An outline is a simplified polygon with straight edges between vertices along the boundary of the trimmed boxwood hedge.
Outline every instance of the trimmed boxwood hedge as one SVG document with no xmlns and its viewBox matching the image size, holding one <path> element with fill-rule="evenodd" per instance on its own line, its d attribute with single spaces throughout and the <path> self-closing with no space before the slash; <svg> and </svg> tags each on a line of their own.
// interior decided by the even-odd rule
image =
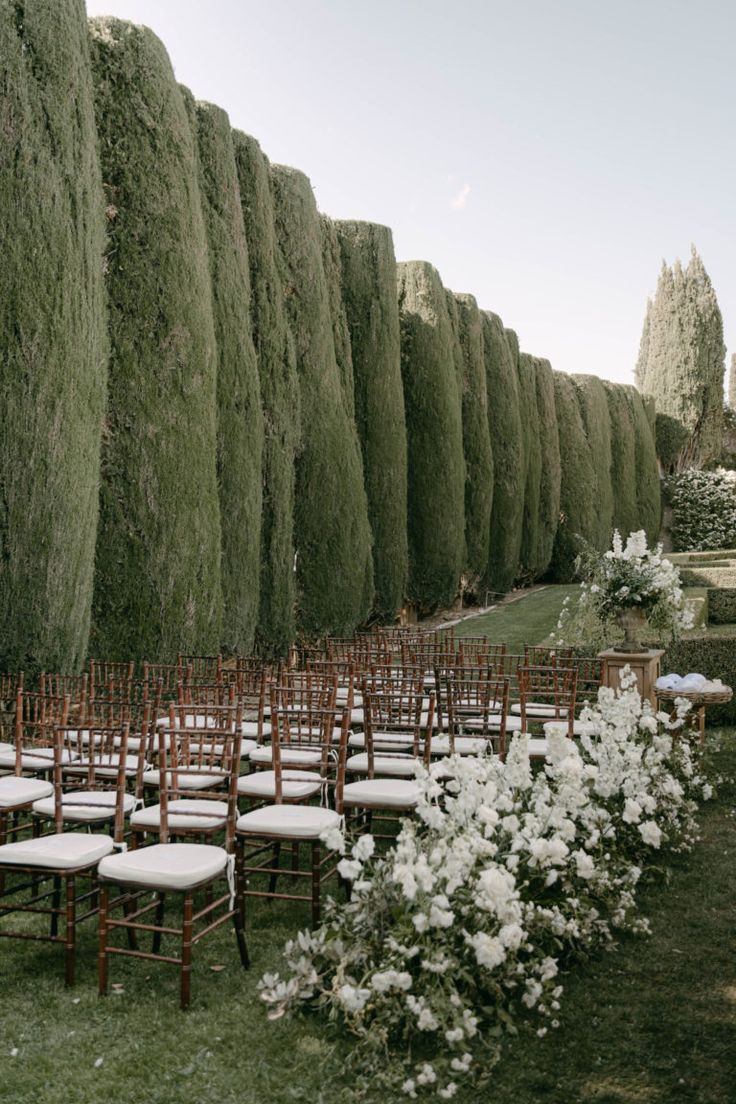
<svg viewBox="0 0 736 1104">
<path fill-rule="evenodd" d="M 342 387 L 343 400 L 350 419 L 355 419 L 354 374 L 351 341 L 343 293 L 343 287 L 340 244 L 335 223 L 324 214 L 320 214 L 322 249 L 322 260 L 328 294 L 335 355 Z"/>
<path fill-rule="evenodd" d="M 409 564 L 408 597 L 424 612 L 453 603 L 464 564 L 464 502 L 465 468 L 463 453 L 462 421 L 453 348 L 453 337 L 444 290 L 437 272 L 428 262 L 414 261 L 397 265 L 401 345 L 401 364 L 406 418 L 408 453 L 408 526 Z"/>
<path fill-rule="evenodd" d="M 600 377 L 589 375 L 576 375 L 572 377 L 575 387 L 582 420 L 590 447 L 594 473 L 595 519 L 591 542 L 600 552 L 610 548 L 613 528 L 613 490 L 611 480 L 611 424 L 605 387 Z"/>
<path fill-rule="evenodd" d="M 573 378 L 567 374 L 556 372 L 554 378 L 556 408 L 561 462 L 560 517 L 550 567 L 551 576 L 558 582 L 570 582 L 574 577 L 574 561 L 583 541 L 590 543 L 595 539 L 597 522 L 596 479 L 591 447 L 586 435 Z"/>
<path fill-rule="evenodd" d="M 711 633 L 682 638 L 668 647 L 662 661 L 662 673 L 672 672 L 684 675 L 689 672 L 699 672 L 711 679 L 718 678 L 736 690 L 736 631 L 731 634 Z M 706 711 L 706 723 L 710 726 L 736 726 L 736 693 L 730 703 L 707 706 Z"/>
<path fill-rule="evenodd" d="M 525 472 L 524 509 L 518 580 L 524 582 L 533 581 L 546 567 L 546 563 L 540 566 L 538 559 L 540 539 L 540 502 L 543 456 L 542 441 L 539 432 L 539 415 L 537 403 L 537 358 L 525 353 L 520 353 L 518 362 L 520 407 L 523 429 Z"/>
<path fill-rule="evenodd" d="M 268 657 L 284 657 L 296 633 L 295 613 L 296 599 L 293 528 L 294 516 L 295 460 L 301 441 L 301 406 L 294 343 L 287 323 L 283 289 L 277 267 L 277 250 L 269 162 L 254 138 L 234 129 L 232 134 L 248 248 L 251 280 L 251 317 L 254 344 L 257 354 L 264 422 L 260 574 L 260 603 L 256 639 L 258 651 Z"/>
<path fill-rule="evenodd" d="M 636 440 L 632 409 L 623 386 L 604 381 L 608 402 L 611 425 L 611 481 L 613 496 L 613 527 L 618 530 L 624 539 L 631 532 L 640 529 L 636 472 Z"/>
<path fill-rule="evenodd" d="M 549 361 L 543 358 L 535 358 L 537 427 L 542 459 L 540 482 L 537 534 L 537 544 L 534 563 L 534 570 L 537 577 L 543 576 L 549 567 L 559 520 L 560 501 L 561 467 L 554 389 L 554 374 Z"/>
<path fill-rule="evenodd" d="M 290 328 L 294 339 L 301 396 L 303 447 L 296 466 L 295 533 L 299 595 L 299 624 L 305 635 L 346 634 L 367 619 L 373 601 L 373 581 L 371 541 L 360 449 L 355 424 L 346 408 L 335 351 L 329 294 L 322 258 L 322 229 L 310 182 L 302 172 L 283 166 L 272 166 L 271 171 L 280 270 Z"/>
<path fill-rule="evenodd" d="M 505 593 L 511 588 L 518 570 L 523 520 L 525 472 L 518 378 L 515 354 L 510 345 L 501 320 L 496 314 L 483 311 L 482 318 L 484 355 L 488 404 L 489 433 L 494 462 L 494 487 L 490 528 L 489 558 L 484 585 L 493 592 Z"/>
<path fill-rule="evenodd" d="M 710 587 L 707 592 L 708 620 L 715 624 L 728 624 L 736 622 L 736 587 Z"/>
<path fill-rule="evenodd" d="M 86 17 L 82 0 L 20 4 L 0 3 L 0 73 L 2 77 L 2 141 L 0 145 L 0 407 L 2 411 L 0 454 L 0 670 L 77 670 L 85 658 L 89 630 L 99 492 L 99 459 L 106 384 L 107 345 L 103 277 L 104 205 L 97 151 Z"/>
<path fill-rule="evenodd" d="M 477 594 L 480 581 L 487 569 L 490 543 L 490 522 L 493 498 L 494 471 L 488 420 L 488 404 L 481 315 L 474 296 L 465 294 L 454 295 L 454 312 L 458 346 L 461 356 L 462 378 L 461 395 L 464 457 L 465 463 L 465 554 L 466 590 Z"/>
<path fill-rule="evenodd" d="M 340 246 L 342 293 L 349 331 L 352 356 L 355 418 L 361 446 L 369 518 L 373 540 L 374 614 L 381 621 L 392 622 L 405 599 L 408 568 L 407 517 L 407 441 L 401 372 L 399 315 L 396 288 L 396 265 L 391 231 L 388 227 L 362 222 L 339 221 L 334 224 Z"/>
<path fill-rule="evenodd" d="M 225 651 L 246 654 L 252 650 L 259 608 L 261 533 L 263 424 L 258 367 L 251 331 L 250 308 L 251 294 L 249 260 L 232 138 L 227 113 L 213 105 L 199 102 L 193 122 L 197 132 L 202 202 L 208 243 L 217 356 L 217 471 L 221 520 L 223 615 L 221 642 Z"/>
<path fill-rule="evenodd" d="M 662 515 L 661 494 L 661 485 L 657 461 L 655 440 L 647 410 L 638 391 L 632 386 L 627 386 L 625 390 L 631 405 L 635 439 L 635 470 L 638 514 L 637 527 L 646 531 L 649 542 L 654 543 L 659 535 Z"/>
<path fill-rule="evenodd" d="M 195 145 L 182 96 L 163 45 L 150 30 L 111 18 L 91 21 L 91 46 L 102 169 L 108 204 L 109 247 L 107 277 L 111 347 L 108 406 L 104 440 L 91 652 L 111 658 L 173 659 L 179 651 L 213 652 L 219 648 L 221 615 L 220 526 L 216 473 L 216 357 L 207 245 L 201 206 Z"/>
</svg>

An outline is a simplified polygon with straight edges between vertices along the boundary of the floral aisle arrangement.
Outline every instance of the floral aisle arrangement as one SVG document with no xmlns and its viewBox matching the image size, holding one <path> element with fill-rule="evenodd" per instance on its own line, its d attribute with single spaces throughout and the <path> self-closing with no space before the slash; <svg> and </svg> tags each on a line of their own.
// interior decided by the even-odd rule
<svg viewBox="0 0 736 1104">
<path fill-rule="evenodd" d="M 688 741 L 676 737 L 688 707 L 683 701 L 674 721 L 642 701 L 629 676 L 622 691 L 601 688 L 597 705 L 583 711 L 589 734 L 578 741 L 554 735 L 544 769 L 532 773 L 525 736 L 514 739 L 505 763 L 492 756 L 455 757 L 428 772 L 418 769 L 422 795 L 416 817 L 404 823 L 394 848 L 378 858 L 370 834 L 351 844 L 338 832 L 327 841 L 344 852 L 339 872 L 353 884 L 349 904 L 331 903 L 325 924 L 314 933 L 303 932 L 286 947 L 287 976 L 266 975 L 259 985 L 272 1017 L 301 1008 L 316 1009 L 346 1024 L 359 1039 L 351 1069 L 364 1071 L 366 1083 L 414 1098 L 427 1094 L 450 1100 L 463 1082 L 484 1080 L 498 1059 L 505 1032 L 516 1033 L 518 1021 L 534 1017 L 538 1034 L 556 1026 L 563 992 L 559 967 L 577 953 L 612 941 L 616 930 L 647 931 L 647 921 L 636 912 L 636 887 L 642 873 L 664 851 L 688 850 L 696 837 L 696 804 L 711 792 L 692 755 Z"/>
<path fill-rule="evenodd" d="M 618 531 L 614 532 L 612 548 L 602 555 L 591 548 L 586 551 L 577 560 L 578 572 L 583 579 L 578 603 L 565 602 L 557 627 L 557 641 L 558 645 L 582 643 L 602 646 L 609 642 L 613 626 L 635 610 L 664 638 L 673 639 L 693 625 L 693 613 L 686 601 L 680 582 L 679 568 L 662 556 L 662 545 L 649 549 L 644 530 L 629 534 L 625 545 Z"/>
</svg>

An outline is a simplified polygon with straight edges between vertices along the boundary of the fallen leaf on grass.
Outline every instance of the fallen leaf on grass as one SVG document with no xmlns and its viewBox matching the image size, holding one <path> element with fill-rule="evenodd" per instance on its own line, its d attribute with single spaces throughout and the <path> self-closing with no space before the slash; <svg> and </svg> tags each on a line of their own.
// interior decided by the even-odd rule
<svg viewBox="0 0 736 1104">
<path fill-rule="evenodd" d="M 210 967 L 211 971 L 216 972 L 221 972 L 226 968 L 225 965 L 219 964 L 215 964 Z"/>
</svg>

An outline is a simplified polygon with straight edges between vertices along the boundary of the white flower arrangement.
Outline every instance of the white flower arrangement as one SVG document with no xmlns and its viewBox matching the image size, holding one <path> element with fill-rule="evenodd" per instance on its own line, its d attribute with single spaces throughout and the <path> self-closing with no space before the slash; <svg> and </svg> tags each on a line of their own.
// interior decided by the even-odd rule
<svg viewBox="0 0 736 1104">
<path fill-rule="evenodd" d="M 620 692 L 601 688 L 597 705 L 583 710 L 589 733 L 578 742 L 555 734 L 544 769 L 532 772 L 525 735 L 514 738 L 505 763 L 493 756 L 452 757 L 440 770 L 417 768 L 421 797 L 416 818 L 405 821 L 392 850 L 374 855 L 371 837 L 363 836 L 351 847 L 352 898 L 348 904 L 329 903 L 326 922 L 314 933 L 303 932 L 285 948 L 288 977 L 265 976 L 259 986 L 272 1018 L 303 1006 L 319 1009 L 343 1021 L 359 1038 L 354 1059 L 375 1089 L 400 1090 L 412 1100 L 427 1092 L 449 1100 L 461 1083 L 485 1078 L 500 1055 L 503 1034 L 531 1015 L 542 1019 L 539 1034 L 556 1025 L 562 991 L 558 971 L 576 952 L 612 941 L 616 928 L 647 932 L 647 921 L 636 914 L 636 887 L 643 869 L 663 850 L 687 850 L 695 838 L 696 803 L 712 793 L 692 757 L 688 741 L 676 738 L 689 704 L 681 700 L 675 721 L 642 700 L 629 677 Z"/>
</svg>

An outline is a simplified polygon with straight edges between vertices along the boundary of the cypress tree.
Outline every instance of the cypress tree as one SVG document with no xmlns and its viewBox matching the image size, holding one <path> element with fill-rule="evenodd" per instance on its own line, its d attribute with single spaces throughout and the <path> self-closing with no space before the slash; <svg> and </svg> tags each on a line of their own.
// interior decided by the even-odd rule
<svg viewBox="0 0 736 1104">
<path fill-rule="evenodd" d="M 482 312 L 483 342 L 488 402 L 489 433 L 494 462 L 494 487 L 491 517 L 489 559 L 485 582 L 488 589 L 501 593 L 508 592 L 518 572 L 523 520 L 523 501 L 525 481 L 525 466 L 516 357 L 500 318 L 491 312 Z"/>
<path fill-rule="evenodd" d="M 475 299 L 472 295 L 461 294 L 454 296 L 458 348 L 461 354 L 462 384 L 461 390 L 463 445 L 465 464 L 465 500 L 466 589 L 473 593 L 478 593 L 480 580 L 485 574 L 489 558 L 490 524 L 493 496 L 493 464 L 488 421 L 488 405 L 481 316 Z"/>
<path fill-rule="evenodd" d="M 254 343 L 257 354 L 264 419 L 263 466 L 263 491 L 260 564 L 260 601 L 256 639 L 258 650 L 266 656 L 284 657 L 295 636 L 294 508 L 295 462 L 301 439 L 301 406 L 294 345 L 287 323 L 283 289 L 277 267 L 277 249 L 269 162 L 255 139 L 236 130 L 232 134 L 247 239 L 251 281 L 251 316 Z"/>
<path fill-rule="evenodd" d="M 736 410 L 736 354 L 732 354 L 730 365 L 729 380 L 728 403 L 732 410 Z"/>
<path fill-rule="evenodd" d="M 535 357 L 537 428 L 542 460 L 540 479 L 537 538 L 534 566 L 535 575 L 539 577 L 544 575 L 550 564 L 559 521 L 560 507 L 561 469 L 560 449 L 555 400 L 554 373 L 548 360 Z"/>
<path fill-rule="evenodd" d="M 453 349 L 453 335 L 444 291 L 438 273 L 429 263 L 414 261 L 397 265 L 401 347 L 401 366 L 407 429 L 408 461 L 408 523 L 409 567 L 408 596 L 423 612 L 453 603 L 464 564 L 464 495 L 465 475 L 462 422 Z"/>
<path fill-rule="evenodd" d="M 201 206 L 195 145 L 184 101 L 163 45 L 149 29 L 107 18 L 91 22 L 91 42 L 101 160 L 107 196 L 110 246 L 107 276 L 111 346 L 109 395 L 102 465 L 101 514 L 96 560 L 93 652 L 112 658 L 172 659 L 179 651 L 213 652 L 219 648 L 221 615 L 220 528 L 216 473 L 216 357 L 207 245 Z"/>
<path fill-rule="evenodd" d="M 537 397 L 537 358 L 520 352 L 518 362 L 520 409 L 523 429 L 525 482 L 524 487 L 524 506 L 518 578 L 525 581 L 533 581 L 548 565 L 539 563 L 540 529 L 540 504 L 542 469 L 542 443 L 539 432 L 539 415 Z"/>
<path fill-rule="evenodd" d="M 638 391 L 633 387 L 626 387 L 625 392 L 631 408 L 634 431 L 637 517 L 637 529 L 645 529 L 650 544 L 656 541 L 660 531 L 661 515 L 661 501 L 660 482 L 654 437 L 644 401 Z"/>
<path fill-rule="evenodd" d="M 336 360 L 342 387 L 343 397 L 346 409 L 351 419 L 355 419 L 354 373 L 351 342 L 343 291 L 340 245 L 335 224 L 327 215 L 320 214 L 322 245 L 322 259 L 327 288 Z"/>
<path fill-rule="evenodd" d="M 391 231 L 386 227 L 363 222 L 339 222 L 335 224 L 340 248 L 342 291 L 351 344 L 354 385 L 354 410 L 362 454 L 369 520 L 373 539 L 374 613 L 382 622 L 392 622 L 401 606 L 406 592 L 408 565 L 407 525 L 407 443 L 401 371 L 399 315 L 396 288 L 396 266 Z"/>
<path fill-rule="evenodd" d="M 273 165 L 271 171 L 281 274 L 289 322 L 295 344 L 302 407 L 303 449 L 296 466 L 295 528 L 301 628 L 309 635 L 350 632 L 367 618 L 371 608 L 373 591 L 371 542 L 361 457 L 355 424 L 347 410 L 336 357 L 328 289 L 322 258 L 322 233 L 320 220 L 309 179 L 295 169 Z"/>
<path fill-rule="evenodd" d="M 653 306 L 651 298 L 648 298 L 637 360 L 635 367 L 635 379 L 636 385 L 639 390 L 644 390 L 649 352 L 651 321 Z"/>
<path fill-rule="evenodd" d="M 593 544 L 597 526 L 596 477 L 591 448 L 580 411 L 575 384 L 571 376 L 556 371 L 554 378 L 556 408 L 561 462 L 560 516 L 550 567 L 553 578 L 559 582 L 570 582 L 574 577 L 574 561 L 581 548 L 581 540 Z"/>
<path fill-rule="evenodd" d="M 227 113 L 212 104 L 198 103 L 193 120 L 197 133 L 202 201 L 208 242 L 217 356 L 217 468 L 221 522 L 223 614 L 221 641 L 226 651 L 247 654 L 252 650 L 259 608 L 262 485 L 263 424 L 258 367 L 251 332 L 250 307 L 251 294 L 249 260 L 232 138 Z"/>
<path fill-rule="evenodd" d="M 611 423 L 606 392 L 603 382 L 599 377 L 591 375 L 577 375 L 572 378 L 576 391 L 582 419 L 590 450 L 594 474 L 594 500 L 596 505 L 594 525 L 591 534 L 591 543 L 600 551 L 606 551 L 611 545 L 614 507 L 611 474 L 612 453 L 611 448 Z"/>
<path fill-rule="evenodd" d="M 674 418 L 684 426 L 689 435 L 687 443 L 678 456 L 676 465 L 678 469 L 690 466 L 701 467 L 721 456 L 723 429 L 723 386 L 725 367 L 725 351 L 722 319 L 713 287 L 699 255 L 693 246 L 691 257 L 685 270 L 678 260 L 672 269 L 663 264 L 654 301 L 646 319 L 637 377 L 643 392 L 655 398 L 658 412 Z"/>
<path fill-rule="evenodd" d="M 636 480 L 636 445 L 632 409 L 623 386 L 604 381 L 604 387 L 606 391 L 611 425 L 611 482 L 613 497 L 613 526 L 625 538 L 630 532 L 638 530 L 638 498 Z"/>
<path fill-rule="evenodd" d="M 82 0 L 20 4 L 0 2 L 0 62 L 3 124 L 0 148 L 0 236 L 3 253 L 0 269 L 0 541 L 0 670 L 77 670 L 85 657 L 89 630 L 99 490 L 99 454 L 105 398 L 107 349 L 103 276 L 104 206 L 97 150 L 86 18 Z"/>
</svg>

